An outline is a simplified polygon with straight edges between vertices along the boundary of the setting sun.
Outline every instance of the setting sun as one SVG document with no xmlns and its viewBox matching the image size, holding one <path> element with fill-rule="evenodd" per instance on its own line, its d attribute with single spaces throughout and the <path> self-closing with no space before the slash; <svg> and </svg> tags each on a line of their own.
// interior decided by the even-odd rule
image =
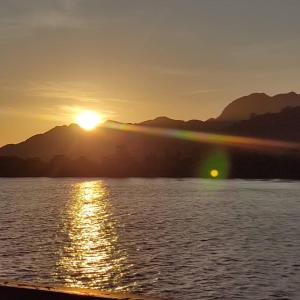
<svg viewBox="0 0 300 300">
<path fill-rule="evenodd" d="M 100 124 L 103 122 L 103 117 L 97 113 L 92 111 L 84 111 L 86 112 L 82 112 L 77 116 L 76 121 L 78 125 L 82 128 L 86 130 L 91 130 L 95 128 Z"/>
</svg>

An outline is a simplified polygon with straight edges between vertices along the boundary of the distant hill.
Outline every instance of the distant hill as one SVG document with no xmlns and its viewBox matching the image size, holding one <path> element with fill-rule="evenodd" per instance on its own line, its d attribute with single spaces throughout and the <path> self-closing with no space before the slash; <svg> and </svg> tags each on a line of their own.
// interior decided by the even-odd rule
<svg viewBox="0 0 300 300">
<path fill-rule="evenodd" d="M 300 106 L 300 95 L 293 92 L 283 94 L 279 94 L 272 97 L 264 93 L 254 93 L 237 99 L 232 102 L 227 106 L 225 108 L 217 120 L 222 121 L 236 121 L 250 119 L 251 115 L 255 114 L 259 115 L 269 113 L 275 113 L 280 112 L 283 108 L 288 107 L 295 107 Z"/>
<path fill-rule="evenodd" d="M 0 155 L 5 156 L 15 156 L 23 158 L 40 158 L 44 160 L 49 160 L 57 155 L 64 155 L 68 157 L 73 158 L 84 156 L 90 157 L 94 160 L 107 154 L 114 149 L 109 147 L 109 140 L 114 140 L 114 135 L 103 136 L 103 132 L 108 129 L 102 128 L 97 129 L 92 132 L 88 132 L 82 129 L 77 124 L 72 124 L 68 126 L 58 126 L 42 134 L 35 135 L 31 137 L 23 142 L 16 144 L 10 144 L 0 148 Z M 118 139 L 115 139 L 116 144 Z"/>
<path fill-rule="evenodd" d="M 230 139 L 219 134 L 237 136 L 236 141 L 242 140 L 238 136 L 289 141 L 300 143 L 300 107 L 288 107 L 279 112 L 253 115 L 249 119 L 240 121 L 227 121 L 209 120 L 205 122 L 196 120 L 187 121 L 175 120 L 165 117 L 161 117 L 138 124 L 126 124 L 110 121 L 97 129 L 89 132 L 82 129 L 77 125 L 61 126 L 56 127 L 42 134 L 35 135 L 23 142 L 14 145 L 10 144 L 0 148 L 0 177 L 39 176 L 57 177 L 62 176 L 133 177 L 210 177 L 209 173 L 212 168 L 217 168 L 220 172 L 220 178 L 283 178 L 300 179 L 300 152 L 298 148 L 269 150 L 262 147 L 257 147 L 239 148 L 238 144 L 222 142 Z M 189 137 L 195 135 L 195 131 L 207 138 L 197 142 L 190 141 Z M 164 128 L 166 135 L 155 135 L 150 132 L 161 131 L 157 128 Z M 133 131 L 123 130 L 129 127 L 133 126 Z M 212 136 L 204 133 L 213 133 L 218 135 Z M 212 139 L 217 142 L 211 144 Z"/>
<path fill-rule="evenodd" d="M 283 109 L 280 113 L 268 113 L 261 115 L 253 115 L 250 119 L 236 122 L 231 125 L 227 131 L 234 135 L 247 136 L 256 136 L 254 137 L 291 141 L 295 141 L 300 142 L 300 106 L 298 107 L 287 107 Z"/>
<path fill-rule="evenodd" d="M 45 160 L 49 160 L 58 155 L 63 155 L 72 159 L 82 157 L 86 157 L 94 161 L 98 161 L 124 150 L 137 159 L 143 159 L 150 155 L 159 155 L 169 149 L 176 151 L 178 144 L 178 140 L 166 137 L 149 135 L 141 133 L 118 130 L 103 126 L 93 131 L 89 132 L 85 131 L 75 124 L 68 126 L 58 126 L 45 133 L 36 135 L 18 144 L 11 144 L 0 148 L 0 156 L 16 156 L 22 158 L 39 158 Z M 166 117 L 162 117 L 136 124 L 141 127 L 177 129 L 193 131 L 242 136 L 257 137 L 300 142 L 300 107 L 287 108 L 278 113 L 269 113 L 261 115 L 252 115 L 251 119 L 240 121 L 230 122 L 214 121 L 210 120 L 205 122 L 196 120 L 184 121 L 171 119 Z M 206 147 L 204 142 L 200 147 Z"/>
<path fill-rule="evenodd" d="M 146 126 L 153 127 L 160 127 L 164 128 L 183 129 L 188 130 L 190 129 L 197 130 L 197 129 L 201 130 L 203 127 L 204 122 L 200 120 L 190 120 L 188 121 L 176 120 L 163 116 L 162 117 L 158 117 L 152 120 L 148 120 L 137 124 L 136 125 Z"/>
</svg>

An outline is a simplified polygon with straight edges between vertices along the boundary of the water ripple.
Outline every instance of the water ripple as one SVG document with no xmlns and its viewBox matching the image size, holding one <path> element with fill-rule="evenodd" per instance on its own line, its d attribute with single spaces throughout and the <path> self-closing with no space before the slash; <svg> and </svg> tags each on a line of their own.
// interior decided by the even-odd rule
<svg viewBox="0 0 300 300">
<path fill-rule="evenodd" d="M 300 299 L 300 212 L 299 183 L 283 181 L 247 181 L 241 180 L 213 181 L 193 179 L 178 180 L 174 179 L 104 179 L 94 180 L 72 179 L 0 179 L 0 279 L 14 279 L 47 283 L 58 283 L 70 286 L 85 287 L 108 290 L 122 290 L 146 294 L 158 295 L 172 299 Z"/>
</svg>

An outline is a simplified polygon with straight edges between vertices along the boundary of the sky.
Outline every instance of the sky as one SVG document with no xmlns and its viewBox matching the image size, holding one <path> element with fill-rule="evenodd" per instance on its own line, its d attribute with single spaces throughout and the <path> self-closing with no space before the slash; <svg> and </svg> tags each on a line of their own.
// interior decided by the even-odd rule
<svg viewBox="0 0 300 300">
<path fill-rule="evenodd" d="M 72 123 L 81 110 L 95 110 L 107 118 L 124 122 L 138 122 L 160 116 L 166 116 L 177 119 L 205 119 L 218 116 L 226 105 L 236 98 L 255 92 L 265 92 L 271 95 L 291 91 L 300 92 L 300 33 L 300 1 L 296 0 L 98 0 L 0 0 L 0 145 L 19 142 L 35 134 L 43 132 L 55 126 Z"/>
</svg>

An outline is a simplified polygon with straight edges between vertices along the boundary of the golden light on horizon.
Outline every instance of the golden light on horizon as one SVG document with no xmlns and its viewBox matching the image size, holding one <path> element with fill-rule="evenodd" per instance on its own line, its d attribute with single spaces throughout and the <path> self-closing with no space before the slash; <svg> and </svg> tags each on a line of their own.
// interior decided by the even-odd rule
<svg viewBox="0 0 300 300">
<path fill-rule="evenodd" d="M 104 122 L 104 121 L 103 117 L 99 114 L 93 111 L 82 111 L 76 118 L 76 123 L 82 128 L 86 130 L 92 130 L 96 128 L 99 125 Z"/>
</svg>

